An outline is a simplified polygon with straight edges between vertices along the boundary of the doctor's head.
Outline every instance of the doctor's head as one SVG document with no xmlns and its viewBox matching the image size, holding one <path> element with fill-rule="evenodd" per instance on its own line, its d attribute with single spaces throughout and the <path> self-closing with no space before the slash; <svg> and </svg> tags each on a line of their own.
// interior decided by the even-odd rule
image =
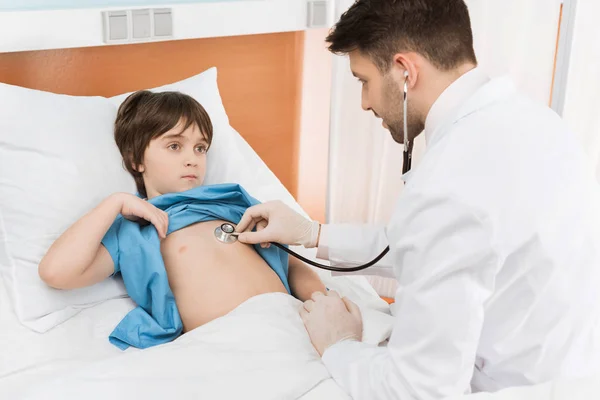
<svg viewBox="0 0 600 400">
<path fill-rule="evenodd" d="M 353 75 L 362 83 L 362 108 L 383 119 L 383 126 L 388 129 L 396 142 L 403 143 L 403 98 L 405 78 L 408 86 L 408 122 L 409 138 L 413 138 L 423 131 L 426 117 L 432 105 L 442 92 L 455 80 L 463 74 L 476 66 L 477 62 L 473 46 L 473 38 L 468 10 L 463 0 L 357 0 L 342 16 L 327 39 L 330 51 L 336 54 L 348 54 Z"/>
<path fill-rule="evenodd" d="M 182 192 L 201 185 L 204 180 L 206 168 L 206 154 L 210 146 L 213 135 L 212 123 L 205 109 L 193 97 L 177 92 L 154 93 L 149 91 L 139 91 L 129 96 L 119 108 L 115 124 L 115 140 L 123 158 L 125 168 L 134 178 L 139 194 L 143 197 L 152 198 L 163 194 Z"/>
</svg>

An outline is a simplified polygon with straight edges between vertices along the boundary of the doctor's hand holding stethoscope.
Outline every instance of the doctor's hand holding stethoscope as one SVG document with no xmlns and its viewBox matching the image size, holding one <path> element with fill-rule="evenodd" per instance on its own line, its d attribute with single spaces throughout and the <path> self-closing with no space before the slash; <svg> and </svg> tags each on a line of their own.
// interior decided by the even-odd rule
<svg viewBox="0 0 600 400">
<path fill-rule="evenodd" d="M 280 201 L 272 201 L 252 207 L 247 210 L 236 229 L 239 234 L 238 240 L 244 243 L 268 246 L 272 243 L 278 245 L 301 245 L 307 248 L 319 247 L 321 225 L 315 221 L 307 220 Z M 328 347 L 343 340 L 360 340 L 362 333 L 362 320 L 358 307 L 347 298 L 341 298 L 337 292 L 331 291 L 326 294 L 315 293 L 312 299 L 305 302 L 300 314 L 315 347 L 321 356 Z M 392 122 L 383 125 L 390 129 L 395 140 L 404 144 L 403 173 L 407 173 L 411 169 L 412 159 L 413 139 L 409 138 L 408 101 L 409 73 L 407 69 L 402 72 L 403 81 L 402 108 L 402 130 Z M 305 262 L 323 269 L 355 271 L 367 268 L 377 263 L 390 250 L 388 245 L 375 260 L 358 267 L 340 268 L 329 268 L 304 259 Z M 395 103 L 383 107 L 395 108 Z M 293 255 L 297 255 L 280 246 L 279 247 Z M 402 131 L 402 140 L 398 137 Z M 414 122 L 411 127 L 416 127 Z"/>
<path fill-rule="evenodd" d="M 307 248 L 313 248 L 318 246 L 321 226 L 318 222 L 308 220 L 280 201 L 274 201 L 250 207 L 246 212 L 237 226 L 237 232 L 245 232 L 238 235 L 238 241 L 249 244 L 261 244 L 268 247 L 271 243 L 291 245 L 301 245 Z M 344 340 L 362 340 L 362 319 L 359 307 L 347 298 L 341 298 L 337 292 L 330 291 L 325 295 L 319 292 L 313 294 L 312 299 L 305 301 L 300 314 L 316 350 L 322 355 L 327 348 L 334 344 Z M 249 232 L 256 229 L 256 232 Z"/>
</svg>

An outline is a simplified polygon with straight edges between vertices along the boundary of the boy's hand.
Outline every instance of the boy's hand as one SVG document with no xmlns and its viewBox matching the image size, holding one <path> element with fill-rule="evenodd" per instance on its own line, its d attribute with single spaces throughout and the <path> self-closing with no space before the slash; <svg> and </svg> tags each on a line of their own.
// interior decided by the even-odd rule
<svg viewBox="0 0 600 400">
<path fill-rule="evenodd" d="M 120 213 L 128 220 L 135 221 L 142 219 L 152 223 L 156 229 L 160 238 L 162 239 L 166 238 L 168 227 L 168 214 L 148 202 L 128 193 L 122 193 L 119 198 L 121 202 L 121 209 Z"/>
</svg>

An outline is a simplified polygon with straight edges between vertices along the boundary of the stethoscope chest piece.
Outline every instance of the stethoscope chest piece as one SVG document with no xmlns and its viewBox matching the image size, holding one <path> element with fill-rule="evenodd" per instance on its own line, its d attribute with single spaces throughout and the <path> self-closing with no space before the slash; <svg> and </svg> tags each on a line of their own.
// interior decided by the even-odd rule
<svg viewBox="0 0 600 400">
<path fill-rule="evenodd" d="M 229 244 L 233 243 L 237 241 L 237 235 L 234 234 L 236 228 L 232 224 L 228 223 L 224 223 L 215 229 L 214 234 L 217 240 L 223 243 Z"/>
</svg>

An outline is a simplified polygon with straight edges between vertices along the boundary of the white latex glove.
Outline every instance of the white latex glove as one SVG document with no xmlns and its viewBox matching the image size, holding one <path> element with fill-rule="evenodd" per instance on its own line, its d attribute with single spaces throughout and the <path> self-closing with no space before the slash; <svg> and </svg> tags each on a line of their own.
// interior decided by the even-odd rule
<svg viewBox="0 0 600 400">
<path fill-rule="evenodd" d="M 312 248 L 317 246 L 318 235 L 320 227 L 318 222 L 309 220 L 299 214 L 280 201 L 273 201 L 254 206 L 247 209 L 236 228 L 236 232 L 239 232 L 238 239 L 241 243 L 256 244 L 260 243 L 264 245 L 271 242 L 275 242 L 286 245 L 301 245 L 307 248 Z M 257 232 L 250 232 L 256 227 Z"/>
<path fill-rule="evenodd" d="M 307 300 L 299 312 L 311 339 L 312 344 L 321 356 L 331 346 L 339 342 L 346 340 L 352 340 L 361 341 L 363 328 L 362 317 L 359 307 L 347 298 L 341 298 L 337 292 L 330 291 L 325 295 L 319 292 L 315 292 L 312 296 L 312 300 Z"/>
</svg>

